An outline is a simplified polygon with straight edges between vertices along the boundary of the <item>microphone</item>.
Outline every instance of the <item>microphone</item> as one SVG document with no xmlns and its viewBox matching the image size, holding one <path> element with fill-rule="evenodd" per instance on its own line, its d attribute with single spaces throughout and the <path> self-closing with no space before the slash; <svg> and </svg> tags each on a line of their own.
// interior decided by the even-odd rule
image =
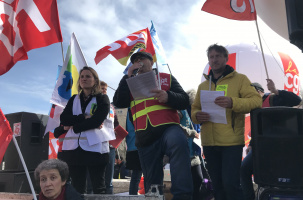
<svg viewBox="0 0 303 200">
<path fill-rule="evenodd" d="M 139 70 L 139 68 L 134 70 L 133 69 L 132 75 L 135 76 L 136 76 Z"/>
<path fill-rule="evenodd" d="M 144 64 L 142 63 L 144 62 L 140 62 L 141 67 L 133 70 L 132 75 L 132 76 L 136 76 L 141 68 L 142 68 Z"/>
</svg>

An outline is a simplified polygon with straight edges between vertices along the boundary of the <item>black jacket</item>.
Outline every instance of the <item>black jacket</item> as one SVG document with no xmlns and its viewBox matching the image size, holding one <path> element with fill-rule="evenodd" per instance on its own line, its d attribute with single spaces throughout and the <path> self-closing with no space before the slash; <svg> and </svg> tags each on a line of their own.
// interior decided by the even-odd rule
<svg viewBox="0 0 303 200">
<path fill-rule="evenodd" d="M 107 95 L 99 94 L 95 95 L 97 103 L 97 108 L 92 117 L 87 119 L 86 120 L 84 114 L 77 115 L 73 115 L 73 102 L 76 95 L 72 96 L 69 100 L 65 108 L 60 117 L 61 124 L 65 126 L 73 126 L 73 129 L 75 133 L 79 133 L 88 130 L 96 128 L 98 128 L 106 118 L 108 113 L 109 113 L 110 107 L 110 103 L 109 99 Z M 84 113 L 86 108 L 88 104 L 91 100 L 92 96 L 86 101 L 84 101 L 82 93 L 80 95 L 80 99 L 81 103 L 82 113 Z"/>
<path fill-rule="evenodd" d="M 189 105 L 189 98 L 187 94 L 183 89 L 176 79 L 172 75 L 171 86 L 170 91 L 167 91 L 168 97 L 168 101 L 166 104 L 174 109 L 178 110 L 182 110 L 186 109 Z M 136 131 L 136 146 L 139 147 L 147 146 L 151 144 L 158 139 L 159 139 L 167 127 L 171 126 L 172 124 L 158 126 L 153 128 L 148 121 L 147 130 Z M 126 74 L 121 80 L 117 89 L 114 95 L 113 100 L 114 105 L 119 108 L 126 108 L 130 107 L 131 99 L 131 95 L 126 80 L 128 77 Z"/>
<path fill-rule="evenodd" d="M 67 183 L 65 185 L 66 189 L 65 187 L 65 196 L 64 194 L 65 200 L 84 200 L 83 196 L 76 191 L 73 187 L 73 186 Z M 39 195 L 37 195 L 37 199 L 39 200 Z"/>
</svg>

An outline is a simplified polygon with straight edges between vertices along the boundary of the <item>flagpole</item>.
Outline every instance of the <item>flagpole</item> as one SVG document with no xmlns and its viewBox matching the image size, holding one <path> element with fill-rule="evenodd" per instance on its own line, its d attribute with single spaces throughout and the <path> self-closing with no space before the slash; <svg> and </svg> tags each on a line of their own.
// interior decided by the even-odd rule
<svg viewBox="0 0 303 200">
<path fill-rule="evenodd" d="M 76 36 L 75 33 L 72 33 L 72 34 L 75 38 L 76 41 L 79 46 L 81 54 L 87 66 L 88 66 L 87 63 L 87 62 L 83 54 L 80 44 L 79 44 Z"/>
<path fill-rule="evenodd" d="M 109 88 L 111 89 L 115 91 L 117 90 L 113 88 L 108 85 L 108 89 Z"/>
<path fill-rule="evenodd" d="M 172 75 L 170 68 L 167 62 L 166 66 L 167 64 L 170 74 Z"/>
<path fill-rule="evenodd" d="M 264 64 L 265 68 L 266 76 L 267 74 L 267 79 L 269 79 L 269 77 L 266 63 L 264 55 L 263 47 L 262 46 L 262 42 L 260 37 L 259 26 L 258 28 L 257 18 L 255 21 L 258 35 L 260 46 L 262 54 Z"/>
<path fill-rule="evenodd" d="M 158 65 L 157 60 L 156 62 L 157 73 L 158 79 L 158 87 L 160 91 L 161 89 L 161 81 L 160 83 L 161 80 L 160 79 Z"/>
<path fill-rule="evenodd" d="M 63 64 L 64 62 L 64 56 L 63 45 L 61 41 L 61 48 L 62 54 Z"/>
<path fill-rule="evenodd" d="M 23 157 L 19 147 L 16 138 L 15 140 L 15 136 L 14 133 L 12 138 L 14 143 L 19 155 L 21 161 L 27 177 L 31 191 L 33 195 L 34 200 L 37 200 L 35 191 L 34 190 L 32 182 L 30 177 L 29 174 L 28 170 Z"/>
</svg>

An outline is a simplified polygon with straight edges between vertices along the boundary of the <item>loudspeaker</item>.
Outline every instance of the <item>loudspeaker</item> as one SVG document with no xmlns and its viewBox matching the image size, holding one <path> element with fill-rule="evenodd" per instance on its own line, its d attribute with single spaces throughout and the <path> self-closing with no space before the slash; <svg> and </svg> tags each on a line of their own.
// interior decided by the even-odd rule
<svg viewBox="0 0 303 200">
<path fill-rule="evenodd" d="M 303 191 L 301 190 L 286 189 L 276 188 L 260 188 L 259 191 L 260 192 L 258 200 L 303 200 Z"/>
<path fill-rule="evenodd" d="M 48 159 L 48 134 L 43 138 L 44 133 L 46 125 L 48 120 L 48 116 L 39 114 L 24 112 L 19 112 L 5 115 L 10 124 L 11 127 L 14 132 L 20 134 L 16 138 L 18 144 L 26 165 L 29 171 L 34 171 L 38 164 L 42 161 Z M 4 156 L 2 166 L 0 171 L 10 171 L 19 172 L 24 171 L 23 166 L 13 140 L 12 140 L 9 145 Z"/>
<path fill-rule="evenodd" d="M 287 187 L 291 188 L 298 187 L 303 187 L 303 113 L 302 109 L 283 107 L 272 107 L 268 108 L 264 108 L 255 110 L 251 112 L 251 129 L 253 144 L 253 160 L 254 178 L 255 182 L 261 186 L 266 186 Z"/>
<path fill-rule="evenodd" d="M 4 171 L 0 172 L 0 192 L 19 193 L 31 193 L 31 190 L 25 172 L 2 172 Z M 30 172 L 29 173 L 30 177 L 34 187 L 34 189 L 37 193 L 38 192 L 40 191 L 40 187 L 35 183 L 34 178 L 34 172 L 32 171 Z"/>
<path fill-rule="evenodd" d="M 301 0 L 285 0 L 286 12 L 288 25 L 288 29 L 290 42 L 297 46 L 298 47 L 303 51 L 303 1 Z"/>
</svg>

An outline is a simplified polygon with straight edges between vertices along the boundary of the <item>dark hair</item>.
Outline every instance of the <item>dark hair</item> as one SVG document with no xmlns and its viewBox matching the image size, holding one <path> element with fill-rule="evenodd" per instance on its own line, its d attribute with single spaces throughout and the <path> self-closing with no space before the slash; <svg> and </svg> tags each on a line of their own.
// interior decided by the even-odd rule
<svg viewBox="0 0 303 200">
<path fill-rule="evenodd" d="M 219 53 L 222 53 L 226 59 L 227 58 L 228 58 L 229 53 L 227 49 L 223 46 L 215 44 L 211 45 L 210 45 L 207 50 L 207 57 L 209 57 L 209 52 L 213 50 L 214 50 Z"/>
<path fill-rule="evenodd" d="M 46 160 L 40 163 L 37 167 L 34 172 L 35 181 L 39 184 L 40 182 L 40 175 L 41 171 L 46 170 L 48 170 L 57 169 L 61 177 L 62 182 L 67 180 L 69 175 L 69 171 L 67 163 L 58 159 L 49 159 L 51 160 Z"/>
<path fill-rule="evenodd" d="M 106 86 L 107 87 L 108 86 L 106 82 L 102 81 L 100 81 L 100 85 L 102 86 Z"/>
<path fill-rule="evenodd" d="M 101 87 L 99 78 L 97 72 L 91 67 L 85 66 L 80 70 L 79 75 L 79 77 L 77 85 L 78 85 L 78 93 L 81 93 L 82 89 L 80 85 L 80 81 L 81 73 L 85 70 L 89 70 L 92 74 L 94 78 L 96 83 L 95 84 L 93 87 L 92 91 L 92 95 L 99 94 L 101 93 Z"/>
</svg>

